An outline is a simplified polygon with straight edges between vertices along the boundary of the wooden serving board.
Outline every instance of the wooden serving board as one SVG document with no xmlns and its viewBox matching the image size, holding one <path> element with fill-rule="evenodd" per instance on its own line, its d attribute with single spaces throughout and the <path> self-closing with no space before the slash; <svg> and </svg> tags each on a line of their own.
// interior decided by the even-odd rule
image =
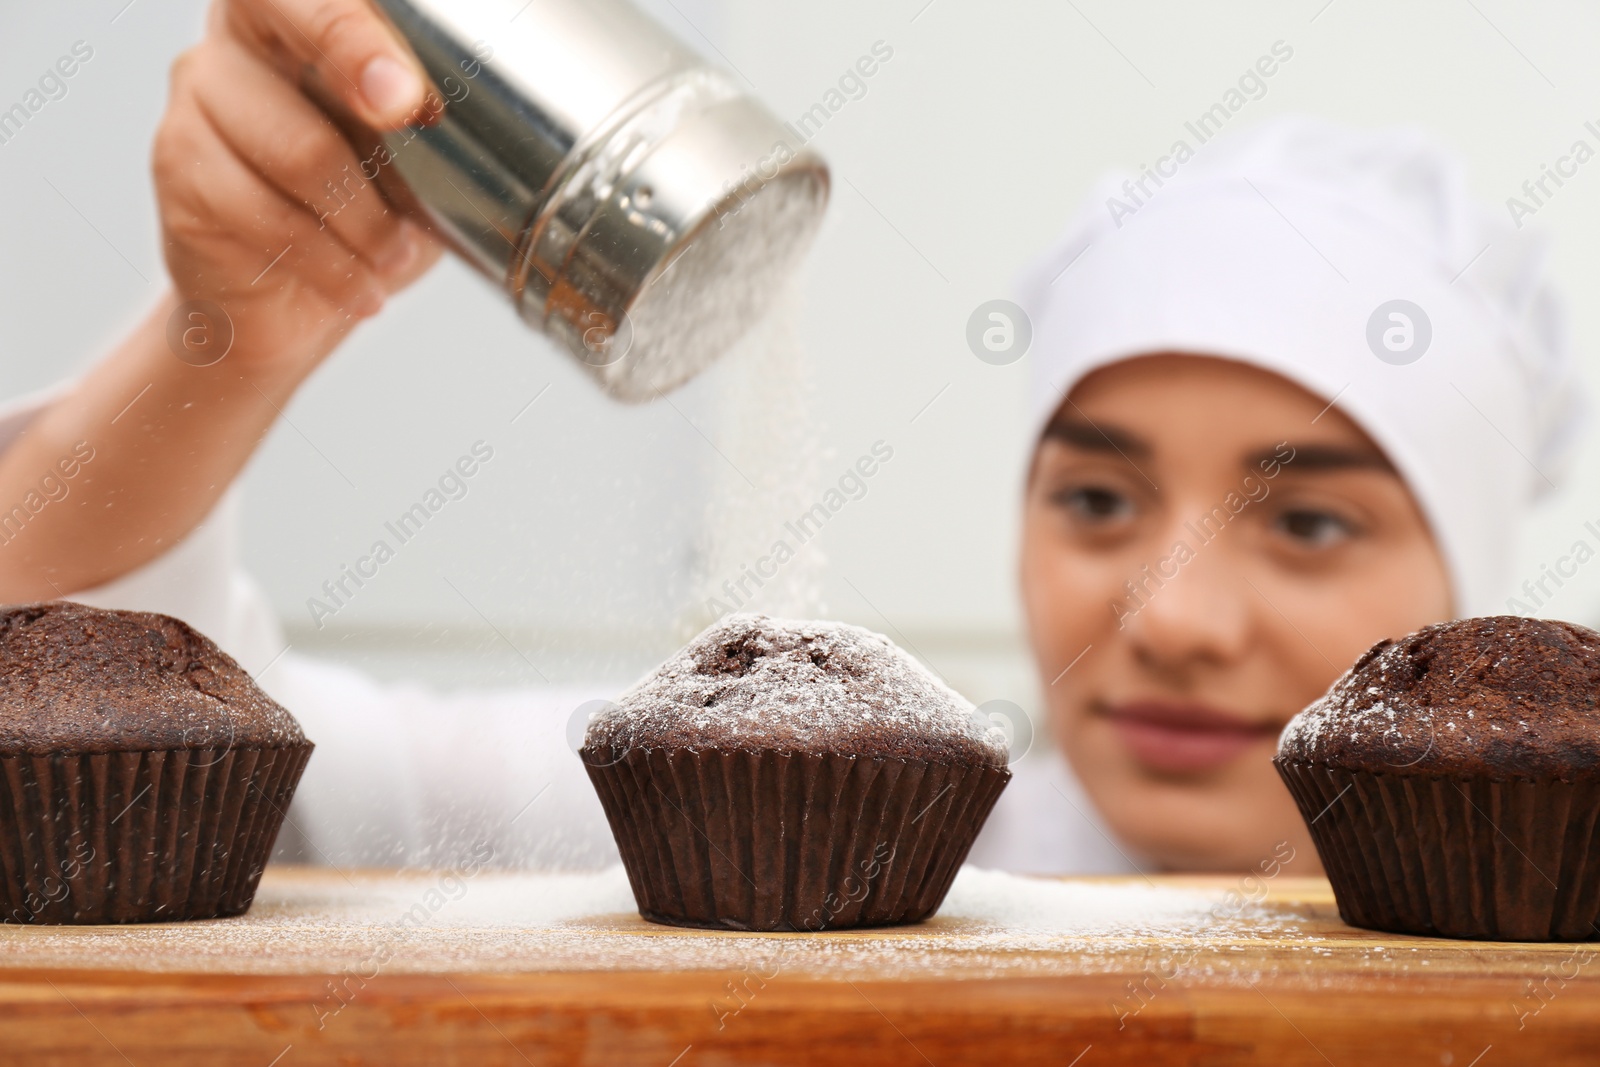
<svg viewBox="0 0 1600 1067">
<path fill-rule="evenodd" d="M 956 1064 L 1321 1064 L 1416 1063 L 1459 1067 L 1596 1062 L 1600 1057 L 1600 945 L 1469 943 L 1374 934 L 1341 924 L 1326 881 L 1283 877 L 1246 887 L 1233 877 L 1037 881 L 1039 900 L 1008 912 L 995 882 L 977 885 L 932 921 L 914 928 L 780 936 L 688 931 L 650 925 L 629 913 L 620 871 L 606 876 L 364 871 L 270 868 L 250 915 L 227 921 L 130 927 L 0 927 L 0 1063 L 178 1065 L 643 1064 L 660 1067 L 742 1063 Z"/>
</svg>

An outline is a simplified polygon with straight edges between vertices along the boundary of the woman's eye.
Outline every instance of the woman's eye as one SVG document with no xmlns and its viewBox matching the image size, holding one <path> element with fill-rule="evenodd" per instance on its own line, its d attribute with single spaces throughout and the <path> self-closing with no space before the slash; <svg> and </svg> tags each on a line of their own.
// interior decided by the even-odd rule
<svg viewBox="0 0 1600 1067">
<path fill-rule="evenodd" d="M 1079 487 L 1057 491 L 1051 499 L 1075 518 L 1089 523 L 1102 524 L 1127 519 L 1133 515 L 1133 502 L 1121 493 L 1102 487 Z"/>
<path fill-rule="evenodd" d="M 1354 526 L 1341 517 L 1330 512 L 1307 509 L 1296 509 L 1283 512 L 1277 519 L 1275 524 L 1279 531 L 1305 548 L 1324 549 L 1332 547 L 1351 537 L 1356 532 Z"/>
</svg>

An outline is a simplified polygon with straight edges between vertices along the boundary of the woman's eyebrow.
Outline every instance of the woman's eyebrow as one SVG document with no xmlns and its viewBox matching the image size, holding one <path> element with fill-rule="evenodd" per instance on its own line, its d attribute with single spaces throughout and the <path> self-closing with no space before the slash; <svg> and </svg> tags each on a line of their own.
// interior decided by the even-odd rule
<svg viewBox="0 0 1600 1067">
<path fill-rule="evenodd" d="M 1133 435 L 1116 427 L 1083 420 L 1057 417 L 1047 425 L 1043 436 L 1048 439 L 1054 439 L 1083 450 L 1118 453 L 1125 458 L 1148 458 L 1152 453 L 1149 445 Z"/>
<path fill-rule="evenodd" d="M 1285 443 L 1272 448 L 1263 449 L 1245 458 L 1244 466 L 1251 471 L 1263 470 L 1275 464 L 1281 469 L 1309 473 L 1364 469 L 1394 474 L 1398 473 L 1388 457 L 1375 448 L 1329 444 L 1308 444 L 1294 445 Z"/>
</svg>

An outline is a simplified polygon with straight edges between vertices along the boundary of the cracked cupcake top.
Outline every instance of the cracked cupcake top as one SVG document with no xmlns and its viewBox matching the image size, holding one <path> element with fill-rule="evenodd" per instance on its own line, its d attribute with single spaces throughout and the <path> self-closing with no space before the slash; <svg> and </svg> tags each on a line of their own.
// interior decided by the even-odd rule
<svg viewBox="0 0 1600 1067">
<path fill-rule="evenodd" d="M 781 620 L 753 614 L 732 614 L 708 628 L 589 724 L 584 747 L 588 750 L 671 749 L 760 751 L 980 763 L 1003 768 L 1008 760 L 1004 733 L 979 718 L 973 706 L 886 638 L 861 628 L 834 622 Z"/>
<path fill-rule="evenodd" d="M 215 747 L 279 747 L 304 743 L 304 736 L 291 714 L 267 696 L 232 658 L 182 621 L 160 614 L 98 609 L 70 602 L 51 602 L 0 609 L 0 755 L 134 751 Z"/>
<path fill-rule="evenodd" d="M 1385 640 L 1372 648 L 1320 699 L 1291 720 L 1280 737 L 1279 758 L 1375 771 L 1520 778 L 1556 777 L 1568 780 L 1600 778 L 1600 633 L 1572 623 L 1510 616 L 1465 619 L 1427 627 L 1398 641 Z"/>
</svg>

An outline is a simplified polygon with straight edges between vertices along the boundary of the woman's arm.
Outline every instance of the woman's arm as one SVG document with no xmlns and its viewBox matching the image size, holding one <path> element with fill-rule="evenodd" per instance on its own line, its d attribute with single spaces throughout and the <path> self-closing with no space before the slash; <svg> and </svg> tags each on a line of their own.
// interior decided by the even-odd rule
<svg viewBox="0 0 1600 1067">
<path fill-rule="evenodd" d="M 214 507 L 299 385 L 361 319 L 377 314 L 387 296 L 415 280 L 437 259 L 438 249 L 424 233 L 398 217 L 361 172 L 355 150 L 298 88 L 312 69 L 352 110 L 378 129 L 400 126 L 423 106 L 424 86 L 415 61 L 364 0 L 217 0 L 202 41 L 174 63 L 169 103 L 153 149 L 153 168 L 172 290 L 119 347 L 38 416 L 0 460 L 0 603 L 61 596 L 114 579 L 156 557 L 185 536 Z M 225 358 L 202 365 L 226 343 Z"/>
</svg>

